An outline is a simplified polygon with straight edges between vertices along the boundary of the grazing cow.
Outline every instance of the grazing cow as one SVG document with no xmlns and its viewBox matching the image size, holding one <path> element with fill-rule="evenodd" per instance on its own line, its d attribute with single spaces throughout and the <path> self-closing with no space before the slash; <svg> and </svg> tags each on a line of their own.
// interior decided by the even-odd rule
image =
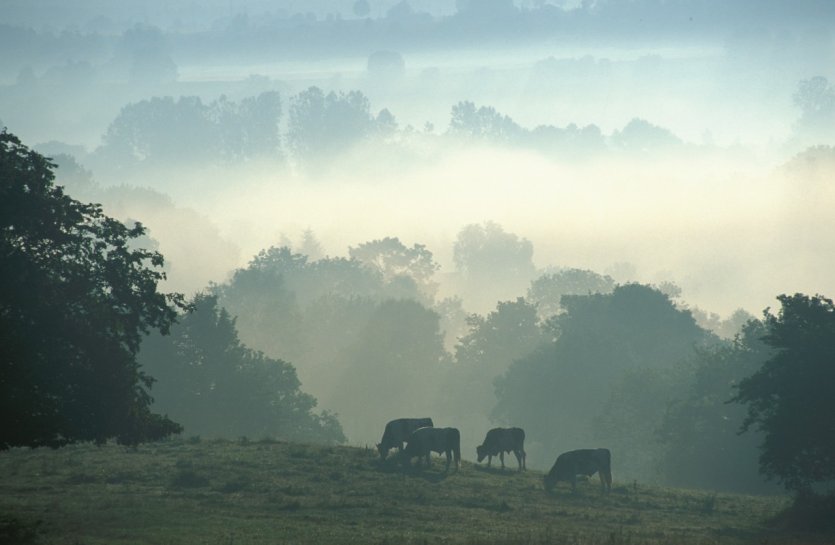
<svg viewBox="0 0 835 545">
<path fill-rule="evenodd" d="M 399 418 L 391 421 L 387 423 L 380 443 L 376 445 L 382 460 L 386 458 L 390 449 L 396 447 L 400 451 L 402 451 L 404 443 L 413 431 L 422 427 L 433 427 L 433 422 L 431 418 Z"/>
<path fill-rule="evenodd" d="M 597 449 L 583 449 L 566 452 L 560 455 L 549 472 L 544 478 L 544 486 L 547 491 L 551 491 L 558 481 L 570 482 L 572 486 L 572 491 L 576 490 L 576 482 L 578 474 L 590 477 L 599 472 L 602 490 L 610 491 L 612 482 L 611 467 L 611 455 L 609 450 L 604 448 Z"/>
<path fill-rule="evenodd" d="M 403 465 L 411 463 L 412 458 L 419 457 L 417 465 L 421 466 L 421 460 L 425 457 L 427 468 L 431 465 L 430 454 L 434 452 L 446 454 L 446 466 L 445 471 L 449 470 L 450 464 L 454 456 L 456 471 L 458 470 L 460 462 L 460 434 L 457 428 L 442 428 L 424 427 L 416 430 L 407 438 L 407 444 L 401 454 Z"/>
<path fill-rule="evenodd" d="M 498 455 L 500 458 L 502 470 L 505 468 L 504 457 L 504 452 L 513 452 L 518 460 L 519 471 L 526 469 L 525 464 L 526 455 L 524 448 L 525 432 L 520 428 L 495 428 L 488 431 L 482 445 L 477 446 L 477 457 L 479 464 L 486 456 L 488 460 L 487 468 L 491 465 L 492 457 Z"/>
</svg>

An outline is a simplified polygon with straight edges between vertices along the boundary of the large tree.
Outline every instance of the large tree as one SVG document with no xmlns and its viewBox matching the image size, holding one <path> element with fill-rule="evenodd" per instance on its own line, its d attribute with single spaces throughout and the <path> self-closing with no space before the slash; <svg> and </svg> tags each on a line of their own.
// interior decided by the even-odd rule
<svg viewBox="0 0 835 545">
<path fill-rule="evenodd" d="M 540 316 L 546 318 L 562 312 L 561 299 L 564 295 L 584 295 L 594 293 L 610 293 L 614 287 L 614 281 L 609 275 L 601 275 L 589 270 L 567 268 L 544 274 L 533 281 L 527 292 L 527 299 L 537 305 Z"/>
<path fill-rule="evenodd" d="M 740 382 L 733 401 L 747 405 L 747 416 L 742 427 L 744 431 L 753 428 L 764 433 L 760 457 L 760 469 L 763 474 L 780 482 L 789 490 L 806 493 L 819 483 L 831 485 L 835 477 L 835 399 L 832 386 L 835 382 L 835 306 L 831 300 L 818 295 L 812 297 L 801 294 L 778 296 L 782 307 L 776 315 L 767 310 L 763 317 L 768 331 L 763 341 L 775 351 L 757 372 Z"/>
<path fill-rule="evenodd" d="M 350 257 L 357 260 L 379 272 L 386 283 L 393 288 L 399 284 L 406 289 L 411 283 L 418 289 L 423 296 L 420 301 L 431 303 L 437 290 L 437 283 L 433 281 L 433 277 L 439 266 L 434 260 L 432 252 L 421 244 L 415 244 L 410 248 L 406 246 L 396 237 L 384 237 L 386 238 L 370 241 L 348 249 Z"/>
<path fill-rule="evenodd" d="M 159 293 L 157 283 L 165 278 L 161 254 L 135 246 L 146 230 L 139 224 L 129 227 L 103 213 L 98 205 L 81 203 L 64 194 L 62 187 L 54 185 L 53 164 L 46 158 L 24 146 L 18 138 L 4 130 L 0 134 L 0 411 L 4 421 L 0 431 L 0 449 L 15 446 L 57 446 L 76 441 L 105 441 L 110 438 L 129 444 L 163 437 L 180 430 L 179 425 L 150 411 L 152 378 L 141 371 L 136 358 L 142 336 L 154 328 L 166 332 L 177 317 L 177 308 L 186 308 L 181 295 Z"/>
<path fill-rule="evenodd" d="M 499 224 L 489 221 L 482 224 L 470 224 L 462 228 L 458 234 L 453 249 L 453 260 L 460 278 L 459 292 L 463 295 L 468 307 L 481 311 L 485 311 L 493 306 L 496 300 L 514 299 L 524 294 L 527 286 L 535 276 L 535 267 L 533 263 L 533 245 L 529 240 L 510 232 L 506 232 Z"/>
<path fill-rule="evenodd" d="M 247 347 L 239 340 L 234 318 L 217 304 L 217 296 L 199 295 L 194 298 L 194 310 L 180 319 L 168 336 L 152 335 L 143 344 L 139 361 L 160 380 L 155 392 L 155 408 L 165 411 L 183 425 L 186 433 L 219 437 L 275 437 L 287 440 L 339 443 L 344 441 L 341 427 L 335 416 L 326 412 L 319 414 L 313 412 L 318 400 L 303 391 L 295 369 L 290 363 L 269 357 Z"/>
<path fill-rule="evenodd" d="M 761 321 L 752 319 L 745 324 L 734 340 L 698 351 L 693 360 L 694 367 L 684 395 L 679 396 L 668 406 L 658 431 L 659 437 L 665 448 L 661 449 L 661 468 L 665 480 L 669 485 L 751 493 L 774 492 L 774 485 L 765 483 L 763 478 L 757 471 L 758 446 L 762 439 L 762 433 L 751 433 L 740 436 L 737 432 L 745 417 L 745 407 L 726 402 L 733 396 L 735 385 L 761 367 L 773 352 L 763 341 L 765 326 Z"/>
<path fill-rule="evenodd" d="M 547 457 L 579 445 L 598 443 L 603 439 L 614 450 L 625 452 L 634 445 L 627 428 L 618 434 L 600 437 L 600 418 L 613 411 L 630 411 L 635 415 L 653 413 L 660 420 L 668 400 L 664 387 L 670 374 L 681 372 L 683 360 L 693 355 L 693 348 L 715 342 L 715 337 L 698 327 L 688 311 L 677 308 L 667 295 L 649 286 L 629 284 L 616 287 L 610 294 L 571 295 L 562 297 L 563 313 L 550 320 L 551 340 L 530 354 L 517 359 L 496 382 L 496 404 L 492 416 L 496 421 L 525 427 L 531 438 L 531 452 L 542 447 Z M 633 476 L 647 477 L 651 468 L 634 459 Z M 643 428 L 645 422 L 634 421 Z M 612 424 L 616 419 L 606 418 Z"/>
<path fill-rule="evenodd" d="M 287 139 L 289 146 L 298 160 L 305 162 L 312 161 L 318 157 L 342 153 L 372 133 L 374 120 L 370 112 L 370 103 L 367 97 L 358 91 L 352 91 L 346 94 L 333 92 L 326 94 L 318 87 L 311 87 L 291 98 Z"/>
</svg>

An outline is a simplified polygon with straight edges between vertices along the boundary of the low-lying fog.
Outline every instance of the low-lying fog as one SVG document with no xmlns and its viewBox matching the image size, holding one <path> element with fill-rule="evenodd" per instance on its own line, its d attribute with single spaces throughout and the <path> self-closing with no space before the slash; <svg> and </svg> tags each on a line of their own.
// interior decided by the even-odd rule
<svg viewBox="0 0 835 545">
<path fill-rule="evenodd" d="M 143 11 L 125 2 L 40 3 L 14 0 L 0 17 L 0 46 L 15 55 L 0 55 L 0 124 L 58 163 L 57 179 L 74 197 L 103 203 L 108 214 L 146 224 L 150 244 L 165 254 L 168 277 L 165 288 L 191 295 L 224 285 L 262 250 L 282 246 L 336 258 L 367 242 L 396 236 L 407 247 L 425 244 L 439 266 L 433 303 L 462 295 L 461 312 L 487 315 L 501 302 L 525 296 L 531 280 L 544 273 L 572 267 L 610 276 L 613 282 L 679 286 L 675 304 L 728 318 L 740 307 L 756 317 L 782 293 L 835 294 L 835 154 L 835 43 L 831 5 L 813 0 L 798 2 L 673 2 L 425 1 L 210 2 L 197 14 L 187 2 L 148 2 Z M 463 285 L 453 252 L 463 228 L 492 225 L 532 245 L 534 271 L 515 285 Z M 338 375 L 323 378 L 330 364 L 348 356 L 307 349 L 292 357 L 262 340 L 270 336 L 242 315 L 238 322 L 244 342 L 297 365 L 304 390 L 319 398 L 321 408 L 338 410 L 350 443 L 378 440 L 379 422 L 364 422 L 367 413 L 333 392 Z M 487 427 L 492 405 L 482 400 L 473 422 Z M 455 332 L 446 331 L 445 350 L 454 353 Z M 486 391 L 511 362 L 484 379 Z"/>
</svg>

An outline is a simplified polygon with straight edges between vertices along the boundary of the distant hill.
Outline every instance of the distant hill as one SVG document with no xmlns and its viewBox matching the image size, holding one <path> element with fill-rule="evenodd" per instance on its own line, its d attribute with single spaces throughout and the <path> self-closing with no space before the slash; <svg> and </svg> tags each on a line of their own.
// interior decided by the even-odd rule
<svg viewBox="0 0 835 545">
<path fill-rule="evenodd" d="M 139 543 L 192 544 L 340 543 L 597 544 L 615 545 L 790 542 L 801 543 L 793 536 L 781 536 L 766 526 L 768 520 L 788 504 L 787 498 L 716 494 L 705 491 L 666 489 L 616 479 L 611 494 L 602 495 L 596 476 L 572 494 L 568 485 L 562 484 L 549 496 L 542 488 L 542 472 L 494 469 L 465 462 L 457 473 L 443 474 L 444 463 L 435 456 L 431 469 L 403 469 L 393 462 L 381 463 L 375 451 L 351 447 L 327 447 L 269 441 L 202 441 L 197 439 L 144 445 L 134 450 L 116 446 L 72 446 L 57 450 L 13 450 L 0 453 L 0 543 L 134 544 Z M 802 543 L 825 543 L 804 536 Z"/>
</svg>

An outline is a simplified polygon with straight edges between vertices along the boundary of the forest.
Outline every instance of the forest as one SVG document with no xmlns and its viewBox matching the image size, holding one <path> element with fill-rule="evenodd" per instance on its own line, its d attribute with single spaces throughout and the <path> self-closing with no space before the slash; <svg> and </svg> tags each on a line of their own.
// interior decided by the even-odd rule
<svg viewBox="0 0 835 545">
<path fill-rule="evenodd" d="M 9 1 L 0 24 L 0 124 L 0 403 L 6 422 L 0 435 L 0 458 L 25 448 L 68 448 L 77 443 L 138 445 L 227 441 L 372 448 L 392 418 L 425 417 L 460 430 L 462 457 L 470 462 L 488 429 L 523 427 L 529 469 L 547 472 L 559 453 L 582 448 L 610 448 L 615 483 L 790 498 L 797 527 L 829 534 L 835 497 L 835 305 L 833 301 L 835 138 L 835 12 L 830 2 L 606 1 L 337 0 L 208 2 L 200 11 L 185 3 Z"/>
</svg>

